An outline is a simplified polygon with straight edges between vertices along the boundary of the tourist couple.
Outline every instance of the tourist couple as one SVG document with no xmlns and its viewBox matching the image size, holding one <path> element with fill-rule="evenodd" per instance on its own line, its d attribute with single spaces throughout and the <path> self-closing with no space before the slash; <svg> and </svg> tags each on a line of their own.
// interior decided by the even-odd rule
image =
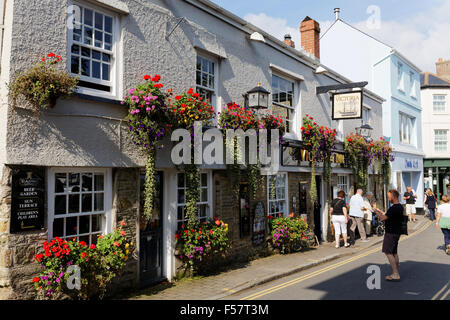
<svg viewBox="0 0 450 320">
<path fill-rule="evenodd" d="M 357 227 L 363 243 L 368 241 L 364 225 L 364 214 L 368 212 L 372 213 L 372 211 L 376 206 L 375 202 L 372 203 L 367 199 L 372 195 L 368 193 L 366 199 L 363 198 L 363 189 L 358 189 L 355 195 L 352 196 L 350 200 L 350 208 L 348 213 L 345 198 L 345 192 L 341 190 L 338 193 L 338 197 L 331 202 L 330 213 L 332 217 L 332 222 L 335 230 L 336 248 L 340 248 L 340 235 L 342 234 L 344 241 L 344 247 L 348 247 L 351 245 L 355 244 L 355 232 Z M 347 224 L 350 223 L 350 244 L 347 240 Z"/>
</svg>

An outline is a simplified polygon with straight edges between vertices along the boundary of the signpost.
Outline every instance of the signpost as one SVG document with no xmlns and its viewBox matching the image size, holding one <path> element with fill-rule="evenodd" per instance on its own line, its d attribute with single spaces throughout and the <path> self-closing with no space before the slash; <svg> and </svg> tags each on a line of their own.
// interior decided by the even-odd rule
<svg viewBox="0 0 450 320">
<path fill-rule="evenodd" d="M 44 169 L 32 167 L 28 168 L 13 169 L 12 176 L 12 189 L 11 212 L 10 232 L 13 233 L 36 230 L 44 228 L 44 209 L 45 181 L 44 177 L 45 173 Z"/>
</svg>

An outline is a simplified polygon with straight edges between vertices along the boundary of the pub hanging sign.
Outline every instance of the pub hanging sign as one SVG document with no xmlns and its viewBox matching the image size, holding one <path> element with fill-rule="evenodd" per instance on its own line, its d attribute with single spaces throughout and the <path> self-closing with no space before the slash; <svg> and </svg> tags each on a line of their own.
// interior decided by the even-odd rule
<svg viewBox="0 0 450 320">
<path fill-rule="evenodd" d="M 12 188 L 11 213 L 10 232 L 13 233 L 36 230 L 44 228 L 44 208 L 45 182 L 44 177 L 45 173 L 44 169 L 40 168 L 31 167 L 29 168 L 25 168 L 13 169 L 12 174 Z"/>
</svg>

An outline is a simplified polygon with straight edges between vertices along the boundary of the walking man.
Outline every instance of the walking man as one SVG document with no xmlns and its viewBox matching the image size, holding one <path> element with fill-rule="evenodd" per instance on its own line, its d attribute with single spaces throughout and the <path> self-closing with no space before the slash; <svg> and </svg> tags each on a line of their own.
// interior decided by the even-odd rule
<svg viewBox="0 0 450 320">
<path fill-rule="evenodd" d="M 389 201 L 393 204 L 386 213 L 385 213 L 378 209 L 375 211 L 380 221 L 385 221 L 385 233 L 383 242 L 382 251 L 386 256 L 392 269 L 392 274 L 384 278 L 388 281 L 400 281 L 399 267 L 398 244 L 400 238 L 403 214 L 403 206 L 399 202 L 399 194 L 397 190 L 390 190 L 387 195 Z"/>
<path fill-rule="evenodd" d="M 406 200 L 406 212 L 409 218 L 409 221 L 416 222 L 416 217 L 415 219 L 416 211 L 415 203 L 416 201 L 417 195 L 414 194 L 411 187 L 409 185 L 407 188 L 407 192 L 404 193 L 404 200 Z"/>
<path fill-rule="evenodd" d="M 363 192 L 363 189 L 358 189 L 355 195 L 352 196 L 350 200 L 350 210 L 349 215 L 352 222 L 350 227 L 350 231 L 351 241 L 353 245 L 355 242 L 355 231 L 357 226 L 362 242 L 368 242 L 364 226 L 364 215 L 363 211 L 367 210 L 365 207 L 364 201 L 362 196 Z"/>
</svg>

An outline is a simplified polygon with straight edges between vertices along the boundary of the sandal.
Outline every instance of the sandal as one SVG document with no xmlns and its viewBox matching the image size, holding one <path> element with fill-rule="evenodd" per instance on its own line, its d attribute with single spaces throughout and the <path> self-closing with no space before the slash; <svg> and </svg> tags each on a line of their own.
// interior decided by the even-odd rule
<svg viewBox="0 0 450 320">
<path fill-rule="evenodd" d="M 385 279 L 386 281 L 395 282 L 399 282 L 400 280 L 400 278 L 396 279 L 391 276 L 386 276 Z"/>
<path fill-rule="evenodd" d="M 350 247 L 350 245 L 351 244 L 347 243 L 345 244 L 344 245 L 345 249 L 346 248 Z"/>
<path fill-rule="evenodd" d="M 337 245 L 336 244 L 335 248 L 338 249 L 341 247 Z"/>
</svg>

